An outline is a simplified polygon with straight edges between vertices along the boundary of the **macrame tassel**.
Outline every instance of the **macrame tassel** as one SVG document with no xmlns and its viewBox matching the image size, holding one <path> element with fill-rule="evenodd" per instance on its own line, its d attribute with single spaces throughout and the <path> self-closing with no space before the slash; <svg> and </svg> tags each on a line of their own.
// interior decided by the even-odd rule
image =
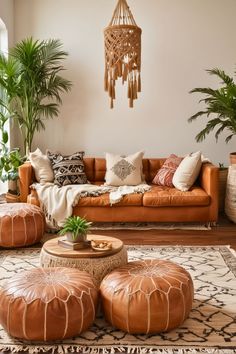
<svg viewBox="0 0 236 354">
<path fill-rule="evenodd" d="M 115 80 L 113 80 L 112 83 L 112 97 L 111 95 L 112 99 L 115 99 Z"/>
<path fill-rule="evenodd" d="M 122 77 L 122 63 L 120 60 L 117 64 L 118 77 Z"/>
<path fill-rule="evenodd" d="M 136 91 L 141 92 L 141 76 L 139 71 L 138 76 L 138 90 Z"/>
<path fill-rule="evenodd" d="M 128 70 L 126 63 L 125 65 L 124 63 L 123 76 L 123 84 L 126 80 L 127 82 Z"/>
<path fill-rule="evenodd" d="M 134 79 L 133 86 L 133 95 L 134 99 L 137 99 L 138 95 L 137 97 L 137 83 L 136 74 Z"/>
<path fill-rule="evenodd" d="M 131 85 L 129 80 L 128 83 L 128 90 L 127 97 L 130 98 L 131 98 Z"/>
<path fill-rule="evenodd" d="M 108 85 L 109 87 L 108 82 L 108 72 L 106 68 L 105 67 L 104 81 L 104 90 L 107 91 L 108 91 Z"/>
</svg>

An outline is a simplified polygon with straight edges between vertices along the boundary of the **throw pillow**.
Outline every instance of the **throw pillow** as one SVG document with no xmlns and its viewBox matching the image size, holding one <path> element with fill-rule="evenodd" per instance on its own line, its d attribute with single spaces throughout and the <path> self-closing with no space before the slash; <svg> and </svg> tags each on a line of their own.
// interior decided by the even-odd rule
<svg viewBox="0 0 236 354">
<path fill-rule="evenodd" d="M 83 184 L 87 183 L 87 178 L 84 169 L 84 164 L 83 160 L 84 152 L 77 152 L 71 155 L 62 156 L 60 153 L 54 153 L 47 150 L 47 156 L 51 162 L 54 173 L 54 183 L 59 187 L 72 184 Z"/>
<path fill-rule="evenodd" d="M 184 159 L 173 154 L 171 154 L 166 160 L 163 165 L 158 171 L 152 182 L 154 184 L 160 185 L 163 186 L 173 187 L 173 183 L 172 182 L 174 174 L 181 161 Z"/>
<path fill-rule="evenodd" d="M 142 173 L 142 159 L 145 152 L 137 152 L 137 153 L 124 157 L 125 156 L 115 155 L 110 153 L 106 153 L 106 170 L 105 181 L 107 185 L 117 186 L 130 185 L 137 185 L 143 182 Z"/>
<path fill-rule="evenodd" d="M 54 178 L 54 173 L 52 168 L 51 163 L 47 156 L 43 154 L 39 148 L 38 147 L 35 151 L 30 153 L 29 155 L 29 159 L 34 170 L 35 174 L 36 181 L 42 184 L 49 182 L 53 182 Z"/>
<path fill-rule="evenodd" d="M 196 180 L 199 174 L 201 168 L 202 162 L 201 157 L 201 153 L 199 150 L 198 152 L 187 155 L 181 162 L 176 171 L 173 177 L 173 185 L 178 189 L 182 191 L 188 191 L 194 183 Z"/>
</svg>

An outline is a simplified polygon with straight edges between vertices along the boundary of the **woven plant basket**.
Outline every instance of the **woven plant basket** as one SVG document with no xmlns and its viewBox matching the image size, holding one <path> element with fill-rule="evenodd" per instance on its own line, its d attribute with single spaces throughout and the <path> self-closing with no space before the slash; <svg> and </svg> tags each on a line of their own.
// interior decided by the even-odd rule
<svg viewBox="0 0 236 354">
<path fill-rule="evenodd" d="M 225 208 L 225 212 L 229 219 L 235 223 L 236 223 L 236 165 L 231 165 L 233 166 L 229 166 L 228 172 L 227 185 L 226 189 Z"/>
<path fill-rule="evenodd" d="M 122 78 L 122 83 L 127 82 L 127 94 L 129 101 L 129 106 L 133 108 L 133 101 L 138 97 L 137 93 L 141 91 L 141 80 L 140 76 L 141 66 L 141 28 L 138 27 L 128 6 L 126 0 L 119 0 L 108 27 L 104 28 L 105 56 L 105 64 L 104 87 L 105 91 L 107 91 L 111 100 L 110 107 L 113 108 L 113 101 L 116 97 L 115 88 L 115 83 L 118 78 Z"/>
</svg>

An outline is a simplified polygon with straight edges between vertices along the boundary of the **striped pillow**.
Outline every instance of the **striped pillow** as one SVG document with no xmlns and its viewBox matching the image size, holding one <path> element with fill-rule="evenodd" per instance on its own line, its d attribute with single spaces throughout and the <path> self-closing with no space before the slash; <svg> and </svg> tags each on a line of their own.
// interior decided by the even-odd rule
<svg viewBox="0 0 236 354">
<path fill-rule="evenodd" d="M 163 165 L 158 171 L 152 182 L 154 184 L 160 185 L 163 186 L 173 187 L 173 183 L 172 182 L 174 174 L 176 170 L 183 158 L 179 157 L 174 154 L 171 154 L 166 160 Z"/>
</svg>

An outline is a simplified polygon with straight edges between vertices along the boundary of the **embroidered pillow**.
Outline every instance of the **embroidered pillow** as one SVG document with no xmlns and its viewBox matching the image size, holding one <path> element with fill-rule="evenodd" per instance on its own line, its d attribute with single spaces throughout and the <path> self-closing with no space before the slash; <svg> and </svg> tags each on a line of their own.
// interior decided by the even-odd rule
<svg viewBox="0 0 236 354">
<path fill-rule="evenodd" d="M 84 152 L 77 152 L 71 155 L 62 156 L 60 153 L 54 153 L 47 150 L 47 156 L 51 162 L 54 173 L 54 184 L 60 187 L 67 185 L 74 184 L 83 184 L 87 183 L 87 179 L 86 175 L 84 171 L 84 164 L 83 160 Z"/>
<path fill-rule="evenodd" d="M 43 184 L 49 182 L 53 182 L 54 178 L 54 174 L 51 163 L 47 156 L 43 154 L 39 148 L 38 147 L 35 151 L 30 153 L 29 155 L 29 159 L 34 170 L 36 180 L 41 184 Z"/>
<path fill-rule="evenodd" d="M 134 154 L 124 157 L 125 156 L 115 155 L 110 153 L 106 153 L 106 168 L 105 181 L 107 185 L 117 186 L 130 185 L 137 185 L 143 183 L 142 172 L 142 159 L 145 152 L 138 152 Z"/>
<path fill-rule="evenodd" d="M 189 154 L 182 160 L 175 173 L 173 177 L 173 185 L 178 189 L 182 191 L 188 191 L 194 183 L 196 180 L 199 174 L 202 164 L 201 153 L 199 150 L 198 152 Z"/>
<path fill-rule="evenodd" d="M 163 165 L 158 171 L 152 182 L 154 184 L 160 185 L 163 186 L 173 187 L 173 183 L 172 182 L 174 174 L 176 170 L 183 158 L 179 157 L 174 154 L 171 154 L 166 160 Z"/>
</svg>

